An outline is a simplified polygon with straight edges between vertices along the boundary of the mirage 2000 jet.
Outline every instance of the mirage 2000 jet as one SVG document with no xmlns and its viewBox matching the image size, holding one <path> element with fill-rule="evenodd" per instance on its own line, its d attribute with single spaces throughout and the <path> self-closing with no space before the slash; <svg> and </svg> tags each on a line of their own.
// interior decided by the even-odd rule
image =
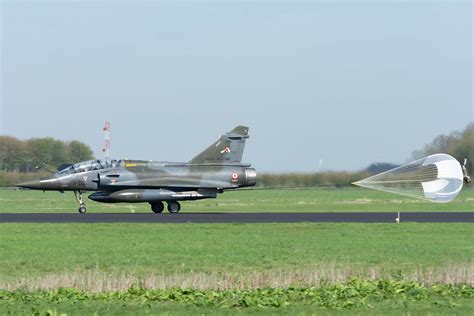
<svg viewBox="0 0 474 316">
<path fill-rule="evenodd" d="M 195 200 L 210 198 L 216 198 L 218 193 L 222 193 L 226 190 L 254 186 L 256 182 L 256 170 L 252 168 L 250 164 L 241 163 L 245 142 L 248 137 L 248 127 L 238 126 L 230 132 L 223 135 L 215 142 L 188 162 L 164 162 L 133 160 L 115 160 L 107 161 L 95 160 L 78 163 L 70 166 L 48 177 L 37 180 L 19 184 L 19 187 L 47 191 L 73 191 L 80 206 L 79 213 L 86 213 L 86 207 L 81 194 L 87 191 L 97 191 L 89 195 L 89 199 L 99 202 L 108 203 L 115 203 L 124 202 L 128 203 L 149 202 L 154 213 L 163 213 L 165 201 L 169 213 L 178 213 L 181 208 L 179 201 Z"/>
</svg>

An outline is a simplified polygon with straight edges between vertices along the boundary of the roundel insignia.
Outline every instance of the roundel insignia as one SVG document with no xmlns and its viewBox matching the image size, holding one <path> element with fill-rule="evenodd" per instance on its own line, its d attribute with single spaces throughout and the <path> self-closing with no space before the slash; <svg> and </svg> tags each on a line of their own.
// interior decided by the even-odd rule
<svg viewBox="0 0 474 316">
<path fill-rule="evenodd" d="M 233 173 L 231 176 L 233 182 L 234 182 L 238 181 L 239 175 L 237 173 Z"/>
</svg>

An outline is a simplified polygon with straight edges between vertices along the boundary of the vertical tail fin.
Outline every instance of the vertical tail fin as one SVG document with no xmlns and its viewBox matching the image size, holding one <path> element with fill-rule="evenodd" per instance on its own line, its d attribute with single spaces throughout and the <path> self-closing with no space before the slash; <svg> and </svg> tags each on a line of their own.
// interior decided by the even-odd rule
<svg viewBox="0 0 474 316">
<path fill-rule="evenodd" d="M 249 138 L 248 132 L 249 128 L 245 126 L 237 126 L 231 131 L 223 135 L 215 142 L 195 157 L 189 162 L 194 164 L 205 163 L 239 163 L 241 162 L 245 145 L 246 139 Z"/>
</svg>

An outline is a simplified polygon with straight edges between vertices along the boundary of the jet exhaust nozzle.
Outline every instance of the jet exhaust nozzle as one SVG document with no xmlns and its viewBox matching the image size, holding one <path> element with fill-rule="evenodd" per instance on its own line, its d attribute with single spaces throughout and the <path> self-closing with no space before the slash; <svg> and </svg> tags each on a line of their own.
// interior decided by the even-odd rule
<svg viewBox="0 0 474 316">
<path fill-rule="evenodd" d="M 256 185 L 257 174 L 256 169 L 252 168 L 246 168 L 245 171 L 245 186 L 251 187 Z"/>
</svg>

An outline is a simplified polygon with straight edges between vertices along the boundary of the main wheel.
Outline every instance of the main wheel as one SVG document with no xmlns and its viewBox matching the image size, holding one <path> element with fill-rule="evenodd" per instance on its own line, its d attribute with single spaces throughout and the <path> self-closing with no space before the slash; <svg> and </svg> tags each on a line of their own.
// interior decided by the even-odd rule
<svg viewBox="0 0 474 316">
<path fill-rule="evenodd" d="M 87 209 L 86 209 L 85 205 L 81 205 L 78 210 L 78 212 L 82 214 L 82 213 L 86 213 Z"/>
<path fill-rule="evenodd" d="M 169 213 L 170 213 L 174 214 L 179 213 L 180 209 L 181 211 L 181 207 L 179 203 L 180 202 L 168 202 L 168 208 L 167 206 Z"/>
<path fill-rule="evenodd" d="M 162 213 L 164 209 L 164 205 L 163 202 L 159 201 L 160 202 L 156 202 L 151 204 L 151 208 L 154 213 Z"/>
</svg>

